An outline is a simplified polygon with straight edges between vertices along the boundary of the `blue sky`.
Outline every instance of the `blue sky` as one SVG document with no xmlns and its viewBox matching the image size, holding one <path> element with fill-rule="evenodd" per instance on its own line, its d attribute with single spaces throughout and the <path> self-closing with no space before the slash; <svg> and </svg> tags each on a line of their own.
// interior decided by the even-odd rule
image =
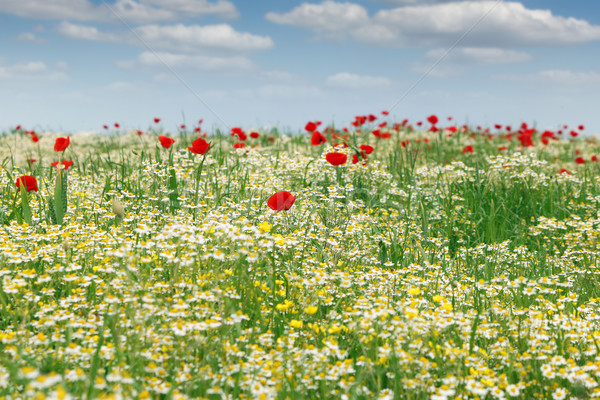
<svg viewBox="0 0 600 400">
<path fill-rule="evenodd" d="M 285 130 L 299 131 L 309 119 L 346 126 L 354 116 L 389 110 L 396 119 L 423 120 L 427 115 L 452 116 L 456 122 L 486 125 L 497 123 L 516 125 L 525 121 L 544 129 L 585 124 L 587 133 L 600 133 L 600 1 L 524 0 L 519 2 L 478 0 L 459 2 L 440 0 L 381 0 L 327 1 L 123 0 L 1 0 L 0 5 L 0 130 L 20 124 L 28 129 L 62 131 L 101 130 L 103 124 L 119 123 L 126 128 L 147 129 L 158 116 L 166 129 L 175 130 L 183 121 L 190 126 L 203 118 L 205 130 L 241 126 L 249 129 L 275 125 Z"/>
</svg>

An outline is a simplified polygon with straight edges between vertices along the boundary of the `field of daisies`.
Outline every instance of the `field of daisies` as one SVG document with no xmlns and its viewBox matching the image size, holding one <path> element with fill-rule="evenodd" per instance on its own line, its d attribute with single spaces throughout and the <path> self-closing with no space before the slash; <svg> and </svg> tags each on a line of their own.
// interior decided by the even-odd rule
<svg viewBox="0 0 600 400">
<path fill-rule="evenodd" d="M 0 148 L 0 399 L 583 399 L 600 397 L 600 162 L 600 144 L 579 126 L 543 131 L 531 125 L 482 127 L 458 125 L 431 115 L 422 122 L 395 121 L 385 112 L 355 117 L 345 129 L 312 121 L 293 135 L 237 127 L 208 133 L 199 125 L 168 132 L 157 118 L 145 132 L 110 126 L 105 134 L 67 134 L 39 133 L 18 127 L 2 134 Z"/>
</svg>

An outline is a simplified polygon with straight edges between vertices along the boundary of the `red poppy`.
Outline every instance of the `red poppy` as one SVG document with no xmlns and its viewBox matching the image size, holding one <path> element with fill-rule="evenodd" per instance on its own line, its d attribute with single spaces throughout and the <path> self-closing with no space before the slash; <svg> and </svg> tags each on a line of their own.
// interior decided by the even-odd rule
<svg viewBox="0 0 600 400">
<path fill-rule="evenodd" d="M 154 123 L 158 124 L 161 120 L 160 118 L 155 118 L 153 119 Z"/>
<path fill-rule="evenodd" d="M 313 122 L 308 122 L 305 126 L 305 130 L 309 132 L 313 132 L 317 129 L 317 125 Z"/>
<path fill-rule="evenodd" d="M 507 149 L 507 147 L 505 146 L 500 146 L 499 148 L 498 146 L 498 151 L 506 151 Z"/>
<path fill-rule="evenodd" d="M 23 184 L 25 185 L 27 192 L 33 191 L 38 192 L 37 181 L 34 177 L 25 175 L 20 177 L 16 180 L 16 186 L 19 190 L 20 192 L 20 185 Z"/>
<path fill-rule="evenodd" d="M 438 122 L 438 117 L 435 115 L 429 115 L 431 116 L 427 117 L 427 121 L 433 125 L 437 124 Z"/>
<path fill-rule="evenodd" d="M 260 137 L 258 136 L 260 136 L 258 132 L 251 132 L 250 135 L 250 137 L 256 139 Z"/>
<path fill-rule="evenodd" d="M 345 164 L 347 160 L 347 155 L 343 153 L 333 152 L 331 153 L 326 154 L 326 160 L 331 164 L 335 166 Z"/>
<path fill-rule="evenodd" d="M 20 131 L 21 129 L 21 125 L 17 125 L 15 128 L 16 131 Z"/>
<path fill-rule="evenodd" d="M 26 161 L 30 164 L 32 164 L 38 161 L 36 160 L 38 159 L 32 158 L 28 158 Z"/>
<path fill-rule="evenodd" d="M 573 130 L 571 130 L 570 133 L 571 136 L 574 137 L 578 136 L 579 133 Z"/>
<path fill-rule="evenodd" d="M 135 132 L 138 136 L 142 136 L 143 135 L 143 131 L 142 131 L 138 129 L 136 130 L 135 131 Z"/>
<path fill-rule="evenodd" d="M 362 160 L 366 160 L 367 158 L 366 152 L 363 150 L 361 150 L 360 155 L 361 153 L 361 158 Z M 353 164 L 357 164 L 358 162 L 358 155 L 354 153 L 352 161 Z M 364 161 L 363 164 L 366 165 L 366 161 Z"/>
<path fill-rule="evenodd" d="M 199 119 L 198 122 L 198 124 L 202 124 L 203 123 L 203 119 Z"/>
<path fill-rule="evenodd" d="M 584 130 L 585 129 L 584 125 L 579 125 L 578 128 L 580 130 Z"/>
<path fill-rule="evenodd" d="M 199 154 L 204 155 L 208 151 L 210 147 L 210 143 L 206 142 L 207 141 L 202 138 L 198 138 L 192 142 L 192 146 L 187 148 L 189 151 L 195 154 Z"/>
<path fill-rule="evenodd" d="M 247 137 L 245 133 L 242 129 L 238 127 L 235 127 L 231 129 L 231 136 L 233 136 L 237 135 L 239 139 L 239 140 L 243 141 L 247 140 Z"/>
<path fill-rule="evenodd" d="M 114 123 L 114 127 L 117 128 L 121 127 L 120 126 L 120 124 L 118 123 Z"/>
<path fill-rule="evenodd" d="M 360 146 L 360 149 L 364 151 L 367 154 L 371 154 L 374 150 L 374 148 L 373 147 L 369 145 L 364 145 L 364 144 Z"/>
<path fill-rule="evenodd" d="M 378 127 L 383 128 L 387 126 L 387 121 L 385 121 L 379 124 L 378 123 Z"/>
<path fill-rule="evenodd" d="M 416 121 L 416 125 L 420 127 L 421 125 L 422 127 L 422 121 L 418 121 L 417 123 Z"/>
<path fill-rule="evenodd" d="M 474 151 L 473 147 L 471 146 L 473 145 L 468 145 L 464 147 L 462 151 L 464 153 L 473 153 Z"/>
<path fill-rule="evenodd" d="M 60 164 L 61 164 L 62 167 L 60 168 L 65 170 L 68 169 L 73 163 L 73 161 L 65 160 L 61 160 Z M 59 162 L 57 161 L 52 163 L 51 164 L 51 165 L 57 168 L 59 168 Z"/>
<path fill-rule="evenodd" d="M 371 122 L 375 121 L 378 118 L 375 115 L 371 114 L 370 113 L 367 117 L 368 121 Z"/>
<path fill-rule="evenodd" d="M 581 156 L 576 158 L 575 159 L 574 161 L 578 164 L 585 164 L 586 162 L 586 160 L 582 157 Z"/>
<path fill-rule="evenodd" d="M 60 137 L 56 139 L 54 147 L 54 151 L 58 152 L 63 151 L 69 146 L 70 142 L 70 137 Z"/>
<path fill-rule="evenodd" d="M 180 127 L 181 130 L 185 130 L 186 129 L 186 125 L 185 124 L 181 124 Z"/>
<path fill-rule="evenodd" d="M 502 125 L 500 124 L 496 124 L 494 125 L 495 129 L 499 129 L 498 130 L 502 129 Z"/>
<path fill-rule="evenodd" d="M 320 132 L 315 130 L 312 134 L 311 140 L 311 144 L 314 145 L 319 145 L 326 142 L 327 140 Z"/>
<path fill-rule="evenodd" d="M 452 121 L 453 117 L 452 116 L 448 116 L 447 119 L 448 121 Z"/>
<path fill-rule="evenodd" d="M 505 128 L 507 132 L 510 132 L 511 130 L 511 126 L 509 125 L 508 124 Z"/>
<path fill-rule="evenodd" d="M 286 191 L 280 191 L 271 196 L 266 204 L 272 209 L 278 212 L 282 210 L 289 210 L 293 205 L 297 197 Z"/>
<path fill-rule="evenodd" d="M 381 114 L 387 116 L 389 115 L 389 112 L 387 111 L 381 111 Z"/>
<path fill-rule="evenodd" d="M 167 149 L 171 147 L 171 146 L 175 141 L 174 139 L 166 137 L 167 136 L 158 136 L 161 146 Z"/>
<path fill-rule="evenodd" d="M 245 147 L 245 143 L 241 142 L 238 142 L 233 145 L 233 147 L 236 149 L 240 149 Z"/>
<path fill-rule="evenodd" d="M 108 130 L 109 129 L 108 125 L 103 125 L 103 129 Z"/>
<path fill-rule="evenodd" d="M 594 155 L 591 157 L 591 161 L 596 162 L 598 161 L 598 157 L 595 155 Z"/>
<path fill-rule="evenodd" d="M 39 141 L 39 137 L 37 135 L 33 134 L 32 136 L 31 134 L 31 138 L 33 142 L 37 142 Z"/>
<path fill-rule="evenodd" d="M 560 174 L 561 174 L 565 173 L 569 175 L 572 175 L 570 171 L 564 168 L 561 169 L 557 172 Z"/>
<path fill-rule="evenodd" d="M 525 129 L 520 130 L 520 135 L 518 136 L 517 137 L 521 143 L 522 146 L 525 147 L 533 146 L 534 145 L 532 137 L 535 131 L 533 129 L 529 129 L 523 128 Z"/>
</svg>

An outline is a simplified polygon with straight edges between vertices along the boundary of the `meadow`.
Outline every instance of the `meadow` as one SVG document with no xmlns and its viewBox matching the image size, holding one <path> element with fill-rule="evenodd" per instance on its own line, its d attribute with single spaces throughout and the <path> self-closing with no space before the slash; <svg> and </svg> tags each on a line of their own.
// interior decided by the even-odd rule
<svg viewBox="0 0 600 400">
<path fill-rule="evenodd" d="M 600 299 L 598 258 L 600 253 L 600 144 L 580 126 L 540 132 L 533 125 L 479 127 L 463 126 L 431 116 L 423 124 L 395 121 L 385 114 L 358 116 L 344 130 L 309 121 L 299 136 L 237 128 L 205 133 L 199 125 L 168 133 L 157 120 L 145 132 L 110 127 L 111 135 L 38 133 L 19 128 L 3 133 L 0 144 L 0 398 L 5 399 L 565 399 L 600 398 Z"/>
</svg>

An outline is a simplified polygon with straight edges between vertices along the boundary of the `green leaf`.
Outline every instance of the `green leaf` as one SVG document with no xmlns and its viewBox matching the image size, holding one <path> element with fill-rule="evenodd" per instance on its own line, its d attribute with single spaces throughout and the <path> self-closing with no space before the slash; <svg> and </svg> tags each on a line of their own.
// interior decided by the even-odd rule
<svg viewBox="0 0 600 400">
<path fill-rule="evenodd" d="M 56 176 L 54 194 L 54 209 L 56 220 L 58 224 L 62 225 L 64 213 L 63 198 L 62 170 L 58 170 Z"/>
</svg>

